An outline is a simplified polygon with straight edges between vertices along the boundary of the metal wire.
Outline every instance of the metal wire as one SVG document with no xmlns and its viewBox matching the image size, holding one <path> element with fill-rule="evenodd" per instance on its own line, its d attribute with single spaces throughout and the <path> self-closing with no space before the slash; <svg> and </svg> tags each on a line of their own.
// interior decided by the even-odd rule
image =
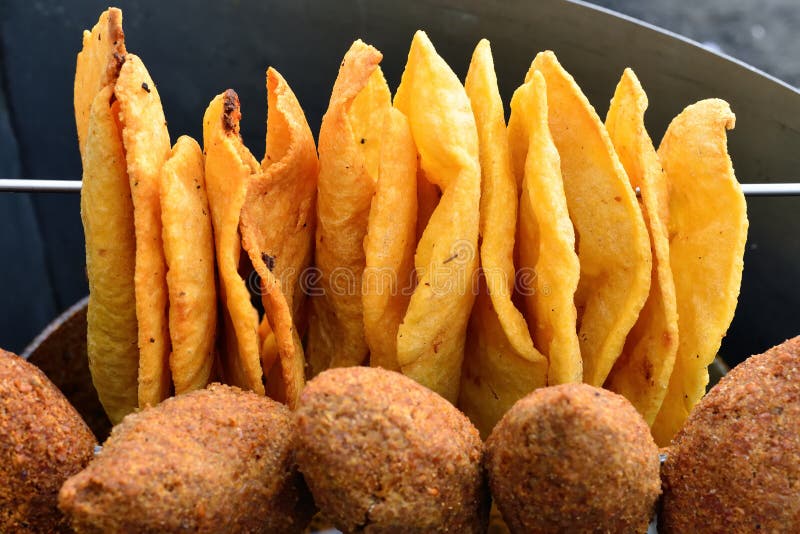
<svg viewBox="0 0 800 534">
<path fill-rule="evenodd" d="M 81 180 L 43 179 L 0 179 L 0 192 L 37 193 L 72 193 L 79 192 L 81 188 Z M 749 197 L 766 196 L 800 196 L 800 183 L 746 183 L 741 184 L 744 195 Z"/>
<path fill-rule="evenodd" d="M 0 192 L 35 193 L 45 192 L 64 193 L 75 193 L 81 190 L 81 180 L 18 179 L 0 179 Z"/>
</svg>

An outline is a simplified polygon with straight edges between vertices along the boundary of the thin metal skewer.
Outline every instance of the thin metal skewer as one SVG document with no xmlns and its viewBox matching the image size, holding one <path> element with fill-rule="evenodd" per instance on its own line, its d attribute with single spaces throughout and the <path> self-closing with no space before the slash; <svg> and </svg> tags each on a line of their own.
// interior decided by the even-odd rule
<svg viewBox="0 0 800 534">
<path fill-rule="evenodd" d="M 800 195 L 800 183 L 753 183 L 749 184 L 741 184 L 745 196 L 787 196 Z"/>
<path fill-rule="evenodd" d="M 81 188 L 81 180 L 41 179 L 0 179 L 0 192 L 37 193 L 43 192 L 64 193 L 71 193 L 80 192 Z"/>
<path fill-rule="evenodd" d="M 81 180 L 17 179 L 0 179 L 0 192 L 38 193 L 42 192 L 57 193 L 72 193 L 79 192 L 81 188 Z M 747 197 L 766 196 L 800 196 L 800 183 L 747 183 L 741 184 L 743 192 Z"/>
<path fill-rule="evenodd" d="M 743 193 L 746 197 L 773 196 L 800 196 L 800 183 L 745 183 L 741 185 Z M 635 191 L 637 197 L 641 196 L 640 188 L 636 186 Z"/>
</svg>

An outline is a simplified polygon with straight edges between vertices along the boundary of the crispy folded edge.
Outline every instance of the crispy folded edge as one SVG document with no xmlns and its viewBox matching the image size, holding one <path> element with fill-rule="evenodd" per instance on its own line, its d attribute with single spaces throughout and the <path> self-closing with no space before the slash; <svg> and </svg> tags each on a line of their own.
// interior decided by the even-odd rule
<svg viewBox="0 0 800 534">
<path fill-rule="evenodd" d="M 377 188 L 371 204 L 367 234 L 364 239 L 365 267 L 362 283 L 362 294 L 365 338 L 370 350 L 370 365 L 398 371 L 397 352 L 397 332 L 408 305 L 413 285 L 414 250 L 416 243 L 417 199 L 417 152 L 406 117 L 399 111 L 392 108 L 385 121 L 381 147 Z"/>
<path fill-rule="evenodd" d="M 575 250 L 575 236 L 573 226 L 569 216 L 560 166 L 560 158 L 549 130 L 546 82 L 541 73 L 534 72 L 530 80 L 517 89 L 512 97 L 509 130 L 513 158 L 519 162 L 518 171 L 522 176 L 518 227 L 519 237 L 519 260 L 518 289 L 525 305 L 526 317 L 535 346 L 548 358 L 548 385 L 554 385 L 581 381 L 583 368 L 576 328 L 577 314 L 574 302 L 574 295 L 578 285 L 580 270 L 579 260 Z"/>
<path fill-rule="evenodd" d="M 122 27 L 122 12 L 117 8 L 109 8 L 100 15 L 98 21 L 91 31 L 84 30 L 82 40 L 82 49 L 77 56 L 74 83 L 73 103 L 80 152 L 84 153 L 89 124 L 91 107 L 94 99 L 98 92 L 109 84 L 113 86 L 119 74 L 126 52 L 124 34 Z"/>
<path fill-rule="evenodd" d="M 175 395 L 206 387 L 209 382 L 215 357 L 217 314 L 217 298 L 215 274 L 215 255 L 212 228 L 204 177 L 204 161 L 201 148 L 195 140 L 187 136 L 181 136 L 176 142 L 167 161 L 162 168 L 160 192 L 163 242 L 167 267 L 167 280 L 169 299 L 168 315 L 171 346 L 169 361 Z"/>
<path fill-rule="evenodd" d="M 219 276 L 219 289 L 223 320 L 222 343 L 224 353 L 221 357 L 223 372 L 228 383 L 265 395 L 260 355 L 259 322 L 258 313 L 251 303 L 248 287 L 238 270 L 242 249 L 239 228 L 242 207 L 251 175 L 260 172 L 260 166 L 242 144 L 239 134 L 240 108 L 238 96 L 231 88 L 213 98 L 206 110 L 203 121 L 203 143 L 205 155 L 205 177 L 214 234 L 217 265 Z"/>
<path fill-rule="evenodd" d="M 642 212 L 649 233 L 653 258 L 650 292 L 636 323 L 629 333 L 623 350 L 606 381 L 606 387 L 626 397 L 642 415 L 648 425 L 652 425 L 664 399 L 673 369 L 679 338 L 675 290 L 669 256 L 669 242 L 667 226 L 668 195 L 666 177 L 644 124 L 644 115 L 648 105 L 647 97 L 632 69 L 625 69 L 611 102 L 606 121 L 607 129 L 633 188 L 641 191 Z"/>
<path fill-rule="evenodd" d="M 368 349 L 363 330 L 362 278 L 366 260 L 362 240 L 367 232 L 369 212 L 377 177 L 364 146 L 380 142 L 378 136 L 383 121 L 375 117 L 374 127 L 369 117 L 363 117 L 364 124 L 356 124 L 360 120 L 357 111 L 367 112 L 369 107 L 388 110 L 391 104 L 389 92 L 379 67 L 382 55 L 377 49 L 357 40 L 345 55 L 334 85 L 328 109 L 322 120 L 319 137 L 320 169 L 318 183 L 315 262 L 318 278 L 315 294 L 311 299 L 311 311 L 306 351 L 312 376 L 327 368 L 361 364 L 367 356 Z M 371 127 L 372 131 L 357 139 L 356 129 Z"/>
<path fill-rule="evenodd" d="M 657 443 L 665 446 L 682 426 L 691 410 L 703 395 L 708 381 L 708 366 L 713 360 L 734 315 L 741 284 L 744 251 L 748 230 L 747 207 L 741 187 L 736 178 L 727 147 L 727 130 L 735 128 L 735 116 L 726 101 L 708 98 L 687 107 L 670 124 L 658 149 L 658 156 L 667 175 L 669 191 L 669 215 L 670 259 L 676 291 L 679 339 L 675 363 L 666 396 L 652 428 Z M 713 211 L 709 206 L 725 206 Z"/>
<path fill-rule="evenodd" d="M 115 85 L 115 93 L 120 104 L 120 119 L 131 192 L 133 201 L 136 236 L 135 284 L 137 318 L 139 329 L 139 407 L 158 404 L 170 394 L 169 354 L 171 349 L 168 328 L 168 293 L 166 277 L 166 262 L 163 248 L 159 190 L 161 168 L 169 155 L 171 146 L 165 118 L 157 88 L 140 58 L 128 53 Z"/>
<path fill-rule="evenodd" d="M 294 408 L 304 385 L 305 375 L 305 359 L 292 314 L 294 297 L 301 270 L 307 267 L 310 260 L 311 234 L 307 225 L 313 206 L 313 186 L 309 192 L 304 182 L 316 183 L 318 165 L 313 138 L 299 103 L 287 83 L 276 70 L 270 68 L 267 73 L 268 107 L 267 154 L 262 165 L 263 173 L 251 175 L 240 225 L 242 244 L 261 279 L 262 299 L 265 309 L 265 316 L 274 335 L 274 343 L 262 343 L 262 350 L 272 352 L 272 346 L 277 353 L 283 381 L 280 385 L 268 382 L 268 393 Z M 273 217 L 290 219 L 284 240 L 298 237 L 296 263 L 285 267 L 298 272 L 275 271 L 275 259 L 269 252 L 282 248 L 279 244 L 267 242 L 264 235 L 259 232 L 261 225 L 276 224 L 269 220 L 248 222 L 248 201 L 256 202 L 259 197 L 270 201 L 276 209 L 288 208 L 290 213 L 273 213 Z M 262 364 L 265 375 L 270 375 L 272 354 L 267 359 L 262 352 Z M 289 198 L 283 203 L 275 198 L 281 194 Z M 290 212 L 300 209 L 296 217 Z M 288 281 L 283 280 L 285 274 Z"/>
<path fill-rule="evenodd" d="M 83 184 L 81 192 L 81 214 L 86 244 L 86 263 L 89 292 L 87 316 L 87 352 L 92 379 L 99 398 L 112 423 L 116 424 L 127 414 L 135 410 L 138 404 L 137 384 L 139 355 L 134 286 L 135 237 L 133 207 L 120 129 L 116 115 L 118 103 L 112 105 L 113 87 L 108 85 L 96 95 L 89 117 L 83 156 Z"/>
<path fill-rule="evenodd" d="M 480 260 L 484 289 L 476 298 L 468 328 L 468 339 L 462 371 L 459 405 L 486 437 L 502 415 L 518 400 L 531 391 L 547 384 L 547 360 L 534 346 L 525 318 L 512 301 L 515 282 L 514 253 L 518 202 L 516 178 L 512 174 L 507 130 L 489 42 L 483 38 L 476 47 L 466 78 L 465 85 L 477 126 L 481 172 L 480 226 L 481 233 Z"/>
<path fill-rule="evenodd" d="M 395 97 L 395 106 L 407 116 L 420 157 L 420 163 L 427 179 L 441 188 L 443 193 L 418 244 L 415 256 L 415 266 L 419 282 L 411 298 L 408 309 L 398 332 L 398 362 L 403 373 L 455 403 L 459 392 L 466 328 L 476 291 L 473 286 L 478 263 L 478 248 L 480 180 L 479 145 L 476 124 L 465 89 L 448 65 L 437 53 L 425 33 L 418 30 L 412 42 L 407 64 Z"/>
<path fill-rule="evenodd" d="M 578 326 L 584 382 L 601 387 L 622 350 L 627 335 L 634 324 L 649 292 L 651 261 L 648 233 L 635 196 L 602 122 L 574 79 L 560 64 L 552 51 L 537 53 L 526 80 L 538 69 L 547 82 L 549 119 L 552 136 L 561 156 L 562 173 L 570 216 L 574 224 L 581 270 L 575 301 L 578 312 Z M 585 161 L 588 154 L 597 158 L 593 161 Z M 616 229 L 628 226 L 625 235 Z M 583 133 L 582 143 L 573 137 Z"/>
</svg>

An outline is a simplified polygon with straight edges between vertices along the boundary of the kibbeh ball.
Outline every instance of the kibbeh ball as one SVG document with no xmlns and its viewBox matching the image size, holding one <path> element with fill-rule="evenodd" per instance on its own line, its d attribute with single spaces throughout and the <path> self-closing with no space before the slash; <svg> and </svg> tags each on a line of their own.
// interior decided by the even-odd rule
<svg viewBox="0 0 800 534">
<path fill-rule="evenodd" d="M 15 355 L 0 349 L 0 532 L 28 533 L 41 532 L 69 532 L 67 522 L 57 507 L 58 491 L 65 480 L 85 467 L 91 459 L 96 442 L 95 437 L 77 412 L 58 389 L 38 368 Z"/>
<path fill-rule="evenodd" d="M 78 532 L 203 532 L 292 533 L 303 532 L 313 513 L 313 502 L 295 466 L 295 430 L 290 411 L 285 406 L 266 397 L 232 387 L 214 384 L 207 388 L 168 399 L 157 406 L 127 416 L 112 431 L 101 452 L 84 470 L 66 481 L 59 495 L 59 504 Z"/>
<path fill-rule="evenodd" d="M 659 520 L 659 532 L 715 532 L 738 533 L 765 532 L 800 532 L 800 337 L 796 337 L 760 355 L 753 356 L 733 369 L 697 405 L 673 441 L 663 470 L 664 492 Z"/>
<path fill-rule="evenodd" d="M 497 424 L 486 443 L 486 464 L 490 485 L 495 502 L 510 530 L 515 533 L 586 532 L 631 533 L 641 534 L 646 531 L 660 493 L 659 452 L 646 423 L 632 405 L 620 395 L 584 384 L 566 384 L 536 390 L 517 402 Z"/>
<path fill-rule="evenodd" d="M 444 398 L 399 373 L 378 368 L 350 367 L 324 371 L 306 385 L 296 412 L 299 440 L 297 460 L 323 517 L 345 532 L 485 532 L 488 520 L 488 494 L 482 470 L 482 443 L 477 430 L 466 417 Z"/>
<path fill-rule="evenodd" d="M 57 507 L 58 491 L 65 480 L 85 467 L 92 458 L 96 441 L 94 435 L 78 413 L 44 373 L 18 356 L 0 349 L 0 532 L 68 532 L 67 522 Z"/>
</svg>

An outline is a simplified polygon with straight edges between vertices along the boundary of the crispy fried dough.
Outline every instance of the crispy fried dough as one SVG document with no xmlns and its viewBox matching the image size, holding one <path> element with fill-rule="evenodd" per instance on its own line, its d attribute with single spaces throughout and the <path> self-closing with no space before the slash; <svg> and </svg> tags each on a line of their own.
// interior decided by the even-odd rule
<svg viewBox="0 0 800 534">
<path fill-rule="evenodd" d="M 678 320 L 675 291 L 669 256 L 669 243 L 667 227 L 668 211 L 668 196 L 666 176 L 644 125 L 644 114 L 648 104 L 646 95 L 632 70 L 626 68 L 618 85 L 606 119 L 607 129 L 633 188 L 641 191 L 641 207 L 650 237 L 653 260 L 650 292 L 635 324 L 628 335 L 622 352 L 606 381 L 606 387 L 624 396 L 637 408 L 650 426 L 653 422 L 662 404 L 673 369 L 678 345 Z"/>
<path fill-rule="evenodd" d="M 398 362 L 403 373 L 437 392 L 452 402 L 458 401 L 466 329 L 475 295 L 473 284 L 478 264 L 478 248 L 480 181 L 479 143 L 477 130 L 469 99 L 463 86 L 446 62 L 439 56 L 425 33 L 419 30 L 414 36 L 405 70 L 393 104 L 407 116 L 420 157 L 420 165 L 427 179 L 441 189 L 443 193 L 417 246 L 415 261 L 418 283 L 398 333 Z"/>
<path fill-rule="evenodd" d="M 391 105 L 391 95 L 378 65 L 383 57 L 378 50 L 358 40 L 350 48 L 344 58 L 332 92 L 329 107 L 322 121 L 319 137 L 320 171 L 318 185 L 315 265 L 319 272 L 319 295 L 311 299 L 312 307 L 308 333 L 307 352 L 312 376 L 329 367 L 357 365 L 364 361 L 368 352 L 363 326 L 362 277 L 366 262 L 363 241 L 367 232 L 371 201 L 376 188 L 381 143 L 380 136 L 385 116 Z"/>
<path fill-rule="evenodd" d="M 169 361 L 175 393 L 180 394 L 205 387 L 209 381 L 215 356 L 217 316 L 217 303 L 214 244 L 204 176 L 204 162 L 201 148 L 195 140 L 187 136 L 180 136 L 161 171 L 160 196 L 163 244 L 168 271 L 166 275 L 169 294 L 169 327 L 172 350 Z"/>
<path fill-rule="evenodd" d="M 139 355 L 138 395 L 139 406 L 155 405 L 168 396 L 170 388 L 169 362 L 170 344 L 167 313 L 168 297 L 159 194 L 160 171 L 170 152 L 171 146 L 165 118 L 157 88 L 141 60 L 135 54 L 127 54 L 114 88 L 115 95 L 120 105 L 119 114 L 133 206 L 136 239 L 135 286 Z"/>
<path fill-rule="evenodd" d="M 651 265 L 651 255 L 647 230 L 636 198 L 606 130 L 593 108 L 572 77 L 564 69 L 551 51 L 538 53 L 525 80 L 530 80 L 536 70 L 541 72 L 546 81 L 550 130 L 561 159 L 561 168 L 569 213 L 575 228 L 578 255 L 580 262 L 580 278 L 575 295 L 575 304 L 578 311 L 578 329 L 584 381 L 593 385 L 601 386 L 622 350 L 627 334 L 635 323 L 649 292 Z"/>
<path fill-rule="evenodd" d="M 90 114 L 93 101 L 99 91 L 106 86 L 115 84 L 126 53 L 124 35 L 122 27 L 122 12 L 117 8 L 109 8 L 100 15 L 98 21 L 91 31 L 84 30 L 82 49 L 77 58 L 74 82 L 74 109 L 80 152 L 84 152 L 89 128 Z"/>
<path fill-rule="evenodd" d="M 86 244 L 86 263 L 89 292 L 87 315 L 87 353 L 92 380 L 100 401 L 113 424 L 138 407 L 138 369 L 139 363 L 138 336 L 134 286 L 136 247 L 134 213 L 122 139 L 118 119 L 119 101 L 112 105 L 113 87 L 107 86 L 98 93 L 93 104 L 82 158 L 83 168 L 81 199 L 81 214 Z"/>
</svg>

